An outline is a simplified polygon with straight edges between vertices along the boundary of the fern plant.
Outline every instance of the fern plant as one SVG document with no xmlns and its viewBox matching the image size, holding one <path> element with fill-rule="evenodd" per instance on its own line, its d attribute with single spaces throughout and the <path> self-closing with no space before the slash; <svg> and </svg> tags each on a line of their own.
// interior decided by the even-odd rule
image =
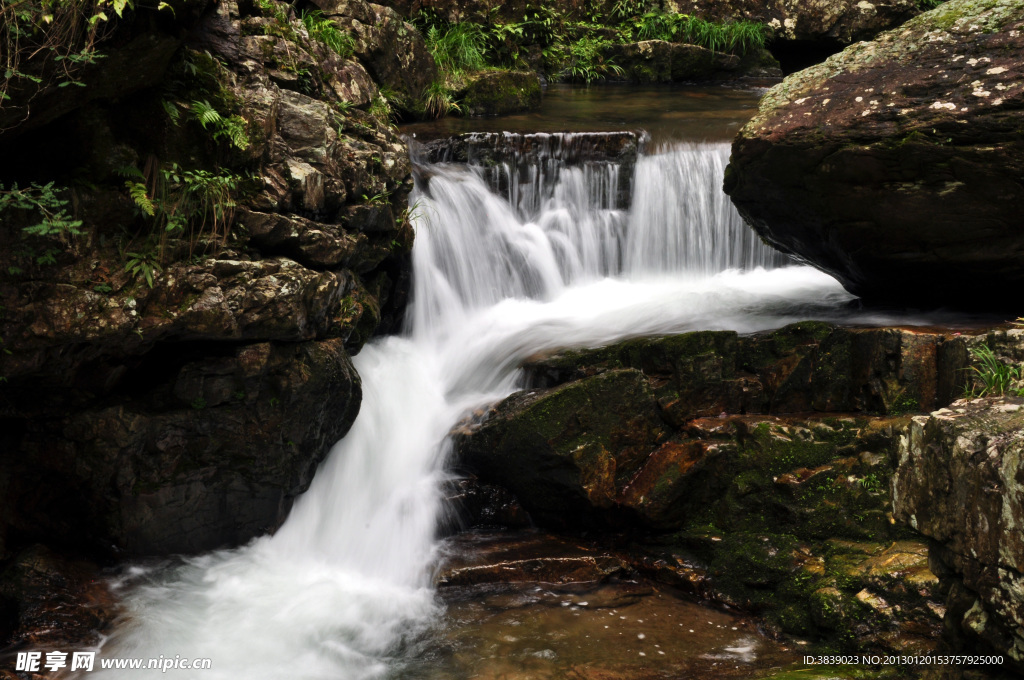
<svg viewBox="0 0 1024 680">
<path fill-rule="evenodd" d="M 250 141 L 245 131 L 245 120 L 237 115 L 226 117 L 222 116 L 207 100 L 192 102 L 190 108 L 195 118 L 204 129 L 213 128 L 213 136 L 215 140 L 227 139 L 231 145 L 242 151 L 246 150 L 250 145 Z"/>
<path fill-rule="evenodd" d="M 344 33 L 329 19 L 323 16 L 322 11 L 316 10 L 311 12 L 304 12 L 301 17 L 302 22 L 311 38 L 322 43 L 343 58 L 349 58 L 355 53 L 356 41 L 351 35 Z"/>
<path fill-rule="evenodd" d="M 176 163 L 160 169 L 154 159 L 145 173 L 132 166 L 118 169 L 120 175 L 130 177 L 125 183 L 129 195 L 141 213 L 153 219 L 153 224 L 161 232 L 159 252 L 163 255 L 169 237 L 189 237 L 190 253 L 201 240 L 208 239 L 222 245 L 227 241 L 236 205 L 234 197 L 244 178 L 226 171 L 215 172 L 198 169 L 184 169 Z"/>
</svg>

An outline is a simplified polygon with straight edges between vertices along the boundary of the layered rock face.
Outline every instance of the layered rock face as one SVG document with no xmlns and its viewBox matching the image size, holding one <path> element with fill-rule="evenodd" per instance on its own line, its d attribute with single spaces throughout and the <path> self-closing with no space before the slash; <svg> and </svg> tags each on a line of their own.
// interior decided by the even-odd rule
<svg viewBox="0 0 1024 680">
<path fill-rule="evenodd" d="M 893 503 L 896 517 L 934 540 L 932 562 L 948 588 L 947 628 L 962 640 L 981 642 L 993 652 L 1005 654 L 1018 671 L 1024 670 L 1024 483 L 1024 402 L 1019 398 L 957 402 L 928 416 L 915 417 L 900 441 L 898 466 L 893 482 Z"/>
<path fill-rule="evenodd" d="M 109 41 L 110 62 L 100 60 L 79 94 L 70 95 L 58 122 L 31 118 L 0 136 L 0 154 L 26 161 L 4 169 L 2 182 L 77 181 L 73 196 L 81 234 L 48 239 L 24 233 L 32 213 L 5 213 L 0 297 L 3 313 L 0 396 L 0 559 L 33 540 L 98 555 L 190 552 L 237 544 L 278 526 L 332 444 L 345 434 L 358 412 L 361 385 L 349 359 L 376 330 L 393 328 L 399 321 L 413 231 L 400 212 L 412 185 L 407 148 L 388 121 L 379 86 L 416 95 L 420 76 L 403 66 L 409 36 L 366 3 L 346 3 L 346 16 L 360 15 L 372 29 L 355 27 L 356 56 L 346 58 L 311 35 L 288 4 L 178 3 L 174 15 L 142 9 L 116 29 L 135 39 Z M 120 64 L 137 40 L 171 46 L 147 61 L 149 81 L 127 80 L 101 70 L 104 64 Z M 205 195 L 209 202 L 191 210 L 186 231 L 172 220 L 191 195 Z M 150 206 L 126 192 L 125 177 L 136 182 Z M 50 94 L 11 90 L 31 103 Z M 207 194 L 183 194 L 179 187 L 202 184 Z M 44 246 L 57 265 L 35 261 Z M 211 194 L 209 187 L 231 184 L 230 194 Z M 51 161 L 58 154 L 67 161 L 56 172 Z"/>
<path fill-rule="evenodd" d="M 764 96 L 759 112 L 737 137 L 724 187 L 749 223 L 770 243 L 836 276 L 853 293 L 879 301 L 929 305 L 1010 306 L 1024 277 L 1019 207 L 1024 201 L 1024 144 L 1018 132 L 1024 119 L 1024 6 L 1014 1 L 984 2 L 952 0 L 869 43 L 856 44 L 822 64 L 790 76 Z"/>
<path fill-rule="evenodd" d="M 423 113 L 422 94 L 427 87 L 437 79 L 438 73 L 434 60 L 426 46 L 422 36 L 392 8 L 359 0 L 315 0 L 314 4 L 327 16 L 357 37 L 355 53 L 377 84 L 393 93 L 395 104 L 412 113 Z"/>
</svg>

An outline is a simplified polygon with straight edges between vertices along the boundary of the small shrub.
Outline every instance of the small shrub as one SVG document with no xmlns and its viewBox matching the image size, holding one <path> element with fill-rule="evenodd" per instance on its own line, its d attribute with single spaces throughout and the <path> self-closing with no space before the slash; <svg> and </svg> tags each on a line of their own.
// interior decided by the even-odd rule
<svg viewBox="0 0 1024 680">
<path fill-rule="evenodd" d="M 125 271 L 134 278 L 142 277 L 146 282 L 150 288 L 153 288 L 155 277 L 162 269 L 158 261 L 158 257 L 156 253 L 152 251 L 145 252 L 129 252 L 125 253 L 126 260 Z"/>
</svg>

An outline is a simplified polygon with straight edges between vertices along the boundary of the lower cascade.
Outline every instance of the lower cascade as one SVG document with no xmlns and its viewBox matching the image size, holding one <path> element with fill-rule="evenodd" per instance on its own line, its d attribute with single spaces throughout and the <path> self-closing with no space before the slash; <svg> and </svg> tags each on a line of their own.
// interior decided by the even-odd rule
<svg viewBox="0 0 1024 680">
<path fill-rule="evenodd" d="M 413 298 L 404 335 L 377 339 L 354 358 L 365 394 L 359 416 L 348 435 L 337 444 L 281 529 L 240 549 L 207 554 L 172 565 L 130 567 L 122 579 L 126 616 L 101 649 L 101 657 L 173 658 L 181 654 L 214 660 L 202 678 L 374 678 L 395 676 L 416 652 L 416 642 L 444 612 L 432 588 L 450 428 L 469 410 L 499 399 L 521 386 L 518 364 L 531 354 L 552 348 L 599 345 L 628 337 L 704 329 L 762 330 L 805 318 L 849 317 L 841 307 L 852 299 L 833 278 L 773 253 L 747 228 L 720 189 L 728 151 L 726 144 L 687 144 L 639 155 L 631 175 L 628 206 L 616 199 L 623 169 L 612 160 L 581 162 L 550 174 L 543 163 L 525 167 L 438 163 L 422 166 L 411 202 L 416 221 Z M 191 676 L 189 670 L 107 671 L 101 677 Z"/>
</svg>

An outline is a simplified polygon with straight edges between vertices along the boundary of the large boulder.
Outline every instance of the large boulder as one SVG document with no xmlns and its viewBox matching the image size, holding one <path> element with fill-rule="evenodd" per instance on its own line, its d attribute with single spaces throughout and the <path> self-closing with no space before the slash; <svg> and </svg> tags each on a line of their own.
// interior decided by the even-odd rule
<svg viewBox="0 0 1024 680">
<path fill-rule="evenodd" d="M 989 649 L 1006 656 L 1010 665 L 1020 672 L 1024 668 L 1024 474 L 1024 405 L 1020 397 L 957 402 L 930 415 L 915 417 L 899 441 L 899 464 L 892 484 L 895 516 L 936 541 L 931 559 L 948 584 L 947 628 L 961 639 L 983 642 Z"/>
<path fill-rule="evenodd" d="M 852 293 L 888 302 L 975 307 L 1017 305 L 1017 289 L 1024 280 L 1024 234 L 1021 230 L 1020 205 L 1024 204 L 1024 141 L 1019 132 L 1024 120 L 1024 4 L 1010 0 L 983 2 L 953 0 L 870 42 L 854 45 L 822 64 L 790 76 L 763 98 L 759 113 L 739 132 L 724 186 L 745 218 L 769 243 L 836 276 Z"/>
<path fill-rule="evenodd" d="M 124 555 L 157 555 L 198 552 L 242 543 L 279 526 L 295 498 L 306 489 L 326 451 L 350 428 L 360 405 L 360 383 L 340 339 L 299 343 L 263 343 L 221 348 L 199 347 L 164 348 L 141 360 L 126 377 L 136 392 L 42 422 L 28 421 L 15 450 L 4 451 L 0 463 L 7 473 L 0 483 L 0 523 L 19 535 L 45 538 L 55 544 L 99 552 L 111 545 Z"/>
</svg>

